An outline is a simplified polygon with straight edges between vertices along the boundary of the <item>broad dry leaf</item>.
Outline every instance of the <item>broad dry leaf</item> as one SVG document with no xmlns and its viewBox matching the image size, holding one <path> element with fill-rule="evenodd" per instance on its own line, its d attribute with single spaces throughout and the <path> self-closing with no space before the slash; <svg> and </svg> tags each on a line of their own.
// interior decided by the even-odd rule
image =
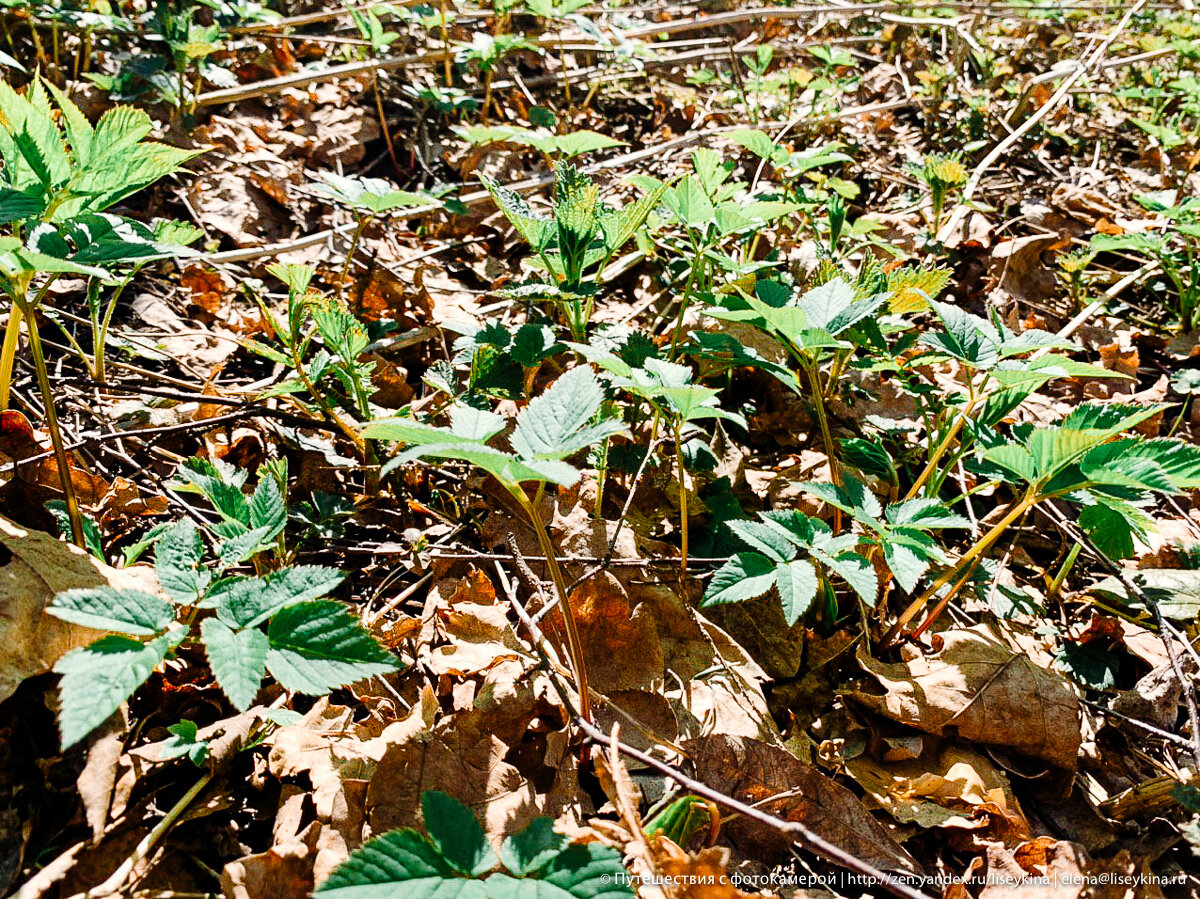
<svg viewBox="0 0 1200 899">
<path fill-rule="evenodd" d="M 1003 770 L 983 755 L 963 746 L 949 745 L 938 751 L 928 751 L 905 761 L 880 762 L 864 754 L 844 761 L 848 771 L 866 792 L 868 806 L 885 809 L 900 823 L 917 825 L 923 828 L 938 827 L 983 831 L 1011 842 L 1028 836 L 1029 826 Z"/>
<path fill-rule="evenodd" d="M 1038 666 L 1027 655 L 1013 650 L 982 626 L 941 632 L 942 650 L 892 665 L 875 660 L 860 647 L 858 661 L 885 689 L 884 695 L 859 691 L 847 696 L 894 720 L 932 734 L 1011 749 L 1063 769 L 1074 769 L 1081 740 L 1078 697 L 1068 681 L 1058 673 Z"/>
<path fill-rule="evenodd" d="M 225 899 L 302 899 L 310 894 L 314 886 L 312 850 L 303 842 L 292 841 L 276 845 L 265 852 L 249 855 L 227 864 L 222 872 L 221 883 Z"/>
<path fill-rule="evenodd" d="M 24 679 L 50 669 L 61 656 L 98 638 L 102 632 L 74 625 L 48 615 L 45 610 L 56 593 L 75 588 L 107 586 L 156 593 L 157 584 L 149 568 L 137 566 L 119 570 L 110 567 L 79 549 L 38 531 L 27 531 L 0 516 L 0 541 L 6 561 L 0 569 L 0 701 L 10 696 Z"/>
<path fill-rule="evenodd" d="M 842 850 L 883 870 L 906 874 L 921 873 L 918 865 L 851 791 L 779 748 L 753 739 L 719 734 L 690 741 L 684 745 L 695 766 L 698 779 L 709 786 L 788 821 L 797 821 Z M 785 855 L 791 843 L 787 837 L 767 825 L 741 817 L 728 823 L 723 830 L 738 847 L 763 861 Z"/>
</svg>

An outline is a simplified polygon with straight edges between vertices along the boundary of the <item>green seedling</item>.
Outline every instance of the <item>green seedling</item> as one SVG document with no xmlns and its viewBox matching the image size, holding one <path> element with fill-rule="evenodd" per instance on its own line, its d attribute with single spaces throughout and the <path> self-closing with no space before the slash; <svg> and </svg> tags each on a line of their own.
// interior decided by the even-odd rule
<svg viewBox="0 0 1200 899">
<path fill-rule="evenodd" d="M 419 459 L 455 460 L 470 463 L 495 478 L 527 515 L 546 559 L 566 628 L 568 653 L 576 678 L 583 715 L 590 716 L 590 698 L 581 642 L 569 601 L 567 585 L 538 507 L 544 485 L 570 486 L 580 478 L 580 472 L 564 460 L 624 430 L 621 422 L 599 418 L 604 401 L 603 388 L 590 368 L 580 366 L 567 372 L 519 413 L 509 439 L 511 452 L 489 445 L 510 423 L 504 416 L 462 404 L 451 409 L 451 427 L 437 427 L 404 418 L 381 419 L 364 427 L 363 438 L 395 441 L 409 447 L 384 468 L 385 475 L 395 465 Z M 527 483 L 538 484 L 537 495 L 531 500 L 522 486 Z"/>
<path fill-rule="evenodd" d="M 27 322 L 27 334 L 72 527 L 73 541 L 82 546 L 84 541 L 78 506 L 71 481 L 69 463 L 54 410 L 55 401 L 34 316 L 52 283 L 64 274 L 109 279 L 114 271 L 179 251 L 165 242 L 183 233 L 166 225 L 153 228 L 104 210 L 175 171 L 200 152 L 178 149 L 145 140 L 154 126 L 145 112 L 121 106 L 106 113 L 93 127 L 71 101 L 55 87 L 35 79 L 25 96 L 20 96 L 7 84 L 0 81 L 0 156 L 5 162 L 0 174 L 0 288 L 12 304 L 0 356 L 0 408 L 7 408 L 21 324 Z M 103 373 L 103 345 L 108 315 L 101 328 L 94 313 L 99 328 L 94 336 L 96 367 Z M 62 118 L 56 120 L 54 103 Z"/>
<path fill-rule="evenodd" d="M 108 587 L 74 589 L 57 594 L 46 611 L 61 620 L 111 633 L 62 657 L 53 669 L 62 676 L 59 719 L 64 749 L 78 743 L 117 710 L 171 654 L 186 644 L 204 648 L 217 684 L 236 708 L 243 711 L 252 705 L 267 671 L 287 690 L 315 696 L 397 668 L 394 659 L 340 602 L 325 598 L 343 580 L 339 571 L 319 566 L 285 566 L 258 577 L 235 574 L 232 567 L 276 543 L 288 520 L 286 506 L 275 477 L 262 478 L 252 495 L 246 496 L 237 485 L 221 480 L 211 468 L 184 469 L 193 483 L 204 483 L 223 519 L 214 529 L 213 553 L 206 552 L 204 537 L 192 521 L 184 519 L 158 534 L 155 571 L 166 598 L 142 592 Z"/>
<path fill-rule="evenodd" d="M 665 186 L 652 190 L 635 202 L 621 208 L 613 208 L 601 202 L 598 185 L 568 162 L 555 167 L 556 189 L 551 217 L 536 213 L 520 195 L 481 175 L 481 181 L 523 241 L 533 249 L 551 279 L 551 283 L 531 286 L 526 293 L 554 298 L 563 311 L 573 340 L 580 342 L 587 340 L 587 331 L 600 285 L 599 280 L 614 254 L 633 239 L 665 192 Z"/>
<path fill-rule="evenodd" d="M 517 897 L 617 899 L 636 895 L 618 852 L 597 842 L 572 844 L 567 837 L 554 832 L 552 818 L 536 817 L 527 827 L 503 840 L 498 858 L 471 809 L 440 791 L 425 791 L 421 798 L 423 832 L 410 828 L 390 831 L 365 843 L 335 868 L 314 894 L 315 899 L 381 899 L 386 896 L 455 896 L 464 899 L 498 899 Z"/>
</svg>

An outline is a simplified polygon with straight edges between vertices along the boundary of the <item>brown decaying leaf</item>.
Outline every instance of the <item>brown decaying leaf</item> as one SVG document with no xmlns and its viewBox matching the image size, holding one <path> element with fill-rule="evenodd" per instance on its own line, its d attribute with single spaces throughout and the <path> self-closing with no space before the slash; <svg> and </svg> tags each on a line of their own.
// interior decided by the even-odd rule
<svg viewBox="0 0 1200 899">
<path fill-rule="evenodd" d="M 685 744 L 699 779 L 709 786 L 784 819 L 801 823 L 823 838 L 852 855 L 883 870 L 906 874 L 920 873 L 920 867 L 851 791 L 777 747 L 752 739 L 718 734 L 693 740 Z M 738 848 L 764 861 L 786 855 L 789 839 L 766 825 L 744 818 L 730 821 L 722 830 Z"/>
<path fill-rule="evenodd" d="M 941 650 L 891 665 L 874 659 L 860 647 L 858 661 L 885 689 L 884 696 L 857 690 L 848 697 L 896 721 L 939 736 L 956 736 L 970 742 L 1009 748 L 1062 769 L 1073 770 L 1082 738 L 1079 726 L 1079 702 L 1075 691 L 1064 676 L 1035 664 L 1026 654 L 1013 650 L 984 626 L 940 632 Z"/>
<path fill-rule="evenodd" d="M 0 569 L 0 699 L 7 698 L 24 679 L 47 670 L 66 652 L 89 643 L 101 636 L 102 632 L 71 624 L 46 614 L 45 610 L 56 593 L 73 588 L 107 586 L 157 593 L 157 583 L 149 567 L 137 566 L 119 570 L 110 567 L 77 548 L 61 542 L 42 532 L 24 530 L 0 515 L 0 543 L 8 560 Z"/>
</svg>

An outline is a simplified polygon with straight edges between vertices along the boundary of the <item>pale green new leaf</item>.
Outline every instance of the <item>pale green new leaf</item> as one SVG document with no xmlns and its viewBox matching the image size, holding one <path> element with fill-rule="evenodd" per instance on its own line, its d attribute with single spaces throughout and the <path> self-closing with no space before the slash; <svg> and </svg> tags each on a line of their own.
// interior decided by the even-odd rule
<svg viewBox="0 0 1200 899">
<path fill-rule="evenodd" d="M 547 390 L 532 400 L 519 416 L 511 440 L 512 448 L 524 459 L 560 460 L 623 429 L 618 421 L 605 421 L 587 428 L 588 423 L 598 414 L 604 398 L 603 388 L 590 367 L 579 366 L 565 373 Z"/>
<path fill-rule="evenodd" d="M 785 618 L 789 625 L 794 625 L 807 610 L 817 590 L 819 581 L 814 567 L 810 562 L 803 560 L 795 560 L 775 566 L 774 574 L 775 580 Z"/>
<path fill-rule="evenodd" d="M 59 719 L 63 748 L 69 748 L 84 738 L 118 709 L 149 677 L 164 660 L 168 652 L 181 642 L 186 632 L 181 628 L 144 644 L 126 636 L 108 636 L 62 657 L 53 668 L 61 676 Z"/>
<path fill-rule="evenodd" d="M 236 631 L 217 618 L 208 618 L 201 623 L 201 637 L 210 666 L 219 686 L 235 707 L 242 711 L 249 709 L 258 693 L 264 675 L 268 648 L 268 638 L 261 630 L 252 627 Z"/>
<path fill-rule="evenodd" d="M 114 631 L 135 636 L 151 636 L 161 633 L 174 619 L 174 610 L 170 604 L 155 596 L 137 590 L 120 590 L 109 587 L 71 589 L 57 594 L 46 609 L 47 613 L 62 620 L 98 630 Z"/>
<path fill-rule="evenodd" d="M 258 577 L 230 578 L 215 585 L 206 598 L 206 604 L 216 608 L 219 617 L 230 625 L 239 628 L 256 626 L 288 606 L 307 602 L 327 595 L 343 581 L 344 577 L 340 571 L 325 566 L 301 565 L 287 568 Z"/>
<path fill-rule="evenodd" d="M 395 660 L 341 603 L 333 601 L 312 601 L 288 606 L 273 616 L 268 627 L 269 648 L 266 662 L 268 670 L 286 689 L 310 695 L 320 695 L 367 678 L 396 670 Z"/>
<path fill-rule="evenodd" d="M 500 185 L 493 179 L 485 175 L 479 175 L 480 181 L 491 195 L 500 210 L 515 228 L 522 239 L 536 251 L 541 252 L 548 247 L 555 233 L 556 229 L 553 221 L 546 217 L 535 214 L 527 202 L 517 193 Z"/>
<path fill-rule="evenodd" d="M 774 562 L 755 551 L 737 554 L 715 572 L 704 595 L 702 606 L 744 601 L 754 599 L 768 592 L 775 583 L 776 574 Z"/>
<path fill-rule="evenodd" d="M 209 575 L 200 565 L 203 548 L 199 531 L 190 519 L 184 518 L 163 533 L 157 544 L 155 561 L 156 573 L 160 584 L 173 602 L 183 605 L 190 605 L 196 602 L 208 587 Z"/>
</svg>

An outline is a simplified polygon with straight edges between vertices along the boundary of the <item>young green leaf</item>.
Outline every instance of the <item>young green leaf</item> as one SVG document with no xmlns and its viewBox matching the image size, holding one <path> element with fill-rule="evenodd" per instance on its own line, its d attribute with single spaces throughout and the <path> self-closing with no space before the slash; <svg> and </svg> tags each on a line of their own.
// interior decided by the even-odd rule
<svg viewBox="0 0 1200 899">
<path fill-rule="evenodd" d="M 313 601 L 288 606 L 273 616 L 268 627 L 269 648 L 266 662 L 268 670 L 287 690 L 311 695 L 320 695 L 363 679 L 395 670 L 396 664 L 391 654 L 366 631 L 341 603 L 330 601 Z"/>
<path fill-rule="evenodd" d="M 619 422 L 611 420 L 587 426 L 599 411 L 604 398 L 602 387 L 590 367 L 580 366 L 565 373 L 545 392 L 532 400 L 519 416 L 511 440 L 514 450 L 525 460 L 560 460 L 623 429 Z"/>
<path fill-rule="evenodd" d="M 155 570 L 160 584 L 173 602 L 182 605 L 191 605 L 197 602 L 209 585 L 209 574 L 201 565 L 203 547 L 199 531 L 190 519 L 184 518 L 163 533 L 156 546 Z"/>
<path fill-rule="evenodd" d="M 236 631 L 217 618 L 208 618 L 201 623 L 201 637 L 212 672 L 222 690 L 238 710 L 245 711 L 252 705 L 260 687 L 264 675 L 269 644 L 266 634 L 256 628 L 251 627 Z"/>
<path fill-rule="evenodd" d="M 400 895 L 423 899 L 432 899 L 443 895 L 457 899 L 486 899 L 487 893 L 482 882 L 453 879 L 454 872 L 438 851 L 423 835 L 411 828 L 389 832 L 369 840 L 351 854 L 347 860 L 336 867 L 314 894 L 317 899 L 393 899 Z"/>
<path fill-rule="evenodd" d="M 59 619 L 99 630 L 115 631 L 135 636 L 151 636 L 161 633 L 174 619 L 174 610 L 170 604 L 155 596 L 134 590 L 120 590 L 109 587 L 72 589 L 55 595 L 46 611 Z"/>
<path fill-rule="evenodd" d="M 310 601 L 325 596 L 344 580 L 344 575 L 336 569 L 320 566 L 294 566 L 259 577 L 230 578 L 216 584 L 205 597 L 205 607 L 216 607 L 218 616 L 230 626 L 241 628 L 257 626 L 287 606 Z"/>
<path fill-rule="evenodd" d="M 807 610 L 819 586 L 819 582 L 815 568 L 811 563 L 804 560 L 794 560 L 775 567 L 774 578 L 786 621 L 790 625 L 794 625 Z"/>
<path fill-rule="evenodd" d="M 185 633 L 182 628 L 146 643 L 122 636 L 107 636 L 84 648 L 74 650 L 61 658 L 54 667 L 54 671 L 61 675 L 59 719 L 63 748 L 69 748 L 84 738 L 119 708 L 149 677 L 166 656 L 182 639 Z"/>
<path fill-rule="evenodd" d="M 769 558 L 754 552 L 737 553 L 714 574 L 701 605 L 708 606 L 754 599 L 769 591 L 774 584 L 776 576 L 775 565 Z"/>
<path fill-rule="evenodd" d="M 422 814 L 426 833 L 430 842 L 456 871 L 471 877 L 475 877 L 496 867 L 497 859 L 488 842 L 487 837 L 471 809 L 447 794 L 434 790 L 424 792 L 421 798 Z"/>
</svg>

